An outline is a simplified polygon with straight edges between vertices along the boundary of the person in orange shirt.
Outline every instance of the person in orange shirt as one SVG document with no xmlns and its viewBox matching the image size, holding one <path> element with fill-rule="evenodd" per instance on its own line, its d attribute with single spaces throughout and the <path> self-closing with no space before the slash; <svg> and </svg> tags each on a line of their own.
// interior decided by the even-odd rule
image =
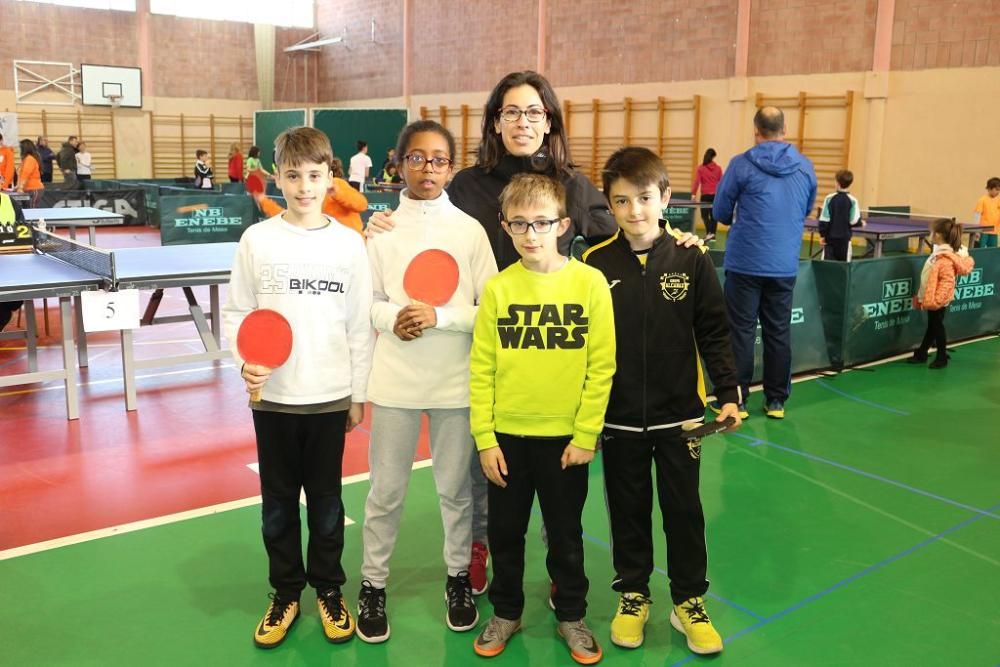
<svg viewBox="0 0 1000 667">
<path fill-rule="evenodd" d="M 989 225 L 993 227 L 993 232 L 984 232 L 980 234 L 976 247 L 997 247 L 1000 233 L 1000 178 L 994 177 L 988 179 L 986 186 L 987 192 L 976 203 L 975 212 L 978 218 L 976 223 L 982 225 Z"/>
<path fill-rule="evenodd" d="M 334 176 L 333 185 L 327 192 L 322 208 L 323 213 L 333 218 L 343 225 L 355 230 L 359 233 L 363 233 L 364 225 L 360 214 L 368 209 L 368 199 L 360 192 L 354 189 L 343 177 L 343 168 L 342 163 L 338 158 L 334 158 L 331 170 Z M 283 213 L 285 209 L 263 194 L 259 193 L 253 196 L 265 216 L 270 217 Z"/>
<path fill-rule="evenodd" d="M 31 194 L 31 208 L 37 208 L 41 194 L 44 190 L 44 186 L 41 180 L 41 173 L 40 169 L 41 159 L 34 142 L 29 139 L 20 140 L 21 167 L 18 173 L 18 182 L 17 191 Z"/>
<path fill-rule="evenodd" d="M 0 189 L 13 189 L 14 185 L 15 163 L 14 151 L 12 147 L 3 145 L 3 137 L 0 133 Z"/>
</svg>

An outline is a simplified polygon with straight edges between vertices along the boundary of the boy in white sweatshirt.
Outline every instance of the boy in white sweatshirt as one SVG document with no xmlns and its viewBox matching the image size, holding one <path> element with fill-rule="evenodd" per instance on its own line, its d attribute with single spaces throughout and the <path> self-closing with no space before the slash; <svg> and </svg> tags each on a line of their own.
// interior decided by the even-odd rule
<svg viewBox="0 0 1000 667">
<path fill-rule="evenodd" d="M 272 600 L 253 637 L 256 645 L 268 649 L 281 644 L 299 613 L 299 596 L 307 583 L 317 590 L 319 615 L 327 640 L 336 643 L 351 639 L 356 627 L 340 592 L 346 579 L 341 560 L 344 544 L 344 512 L 341 500 L 342 461 L 345 435 L 362 421 L 374 337 L 369 318 L 372 300 L 371 276 L 364 244 L 358 234 L 321 213 L 322 202 L 332 182 L 330 167 L 333 157 L 328 137 L 313 128 L 299 127 L 284 131 L 275 141 L 276 181 L 289 205 L 287 211 L 251 227 L 242 236 L 232 270 L 228 301 L 223 311 L 225 329 L 249 393 L 262 388 L 261 401 L 251 402 L 260 470 L 263 539 L 268 556 Z M 290 323 L 293 336 L 292 352 L 284 366 L 274 369 L 243 362 L 235 348 L 236 333 L 245 315 L 260 307 L 279 311 Z M 299 499 L 301 488 L 305 490 L 309 530 L 307 562 L 302 559 Z"/>
<path fill-rule="evenodd" d="M 487 280 L 498 271 L 484 227 L 452 204 L 444 191 L 453 163 L 456 143 L 449 131 L 434 121 L 418 121 L 407 126 L 400 135 L 397 152 L 406 186 L 394 215 L 395 233 L 376 236 L 367 242 L 375 290 L 371 319 L 378 333 L 368 394 L 373 405 L 369 461 L 371 486 L 366 505 L 363 530 L 364 550 L 358 616 L 358 636 L 372 644 L 388 640 L 390 631 L 386 610 L 386 583 L 420 431 L 422 414 L 428 415 L 434 478 L 440 502 L 445 541 L 447 624 L 453 631 L 466 631 L 476 627 L 478 616 L 467 571 L 472 538 L 472 495 L 468 472 L 474 452 L 469 421 L 469 357 L 477 302 Z M 460 277 L 454 296 L 441 308 L 411 302 L 403 287 L 403 275 L 412 258 L 426 249 L 443 249 L 457 261 Z"/>
</svg>

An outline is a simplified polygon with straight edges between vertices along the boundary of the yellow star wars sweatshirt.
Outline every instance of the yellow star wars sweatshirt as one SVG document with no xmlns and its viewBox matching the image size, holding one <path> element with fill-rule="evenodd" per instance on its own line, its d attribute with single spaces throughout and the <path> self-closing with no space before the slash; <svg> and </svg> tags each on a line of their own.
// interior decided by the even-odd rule
<svg viewBox="0 0 1000 667">
<path fill-rule="evenodd" d="M 569 436 L 581 448 L 594 449 L 601 431 L 615 369 L 615 338 L 612 302 L 607 281 L 600 272 L 571 258 L 560 270 L 550 273 L 531 272 L 518 261 L 487 282 L 476 316 L 470 362 L 470 426 L 479 451 L 498 446 L 495 433 L 534 437 Z"/>
</svg>

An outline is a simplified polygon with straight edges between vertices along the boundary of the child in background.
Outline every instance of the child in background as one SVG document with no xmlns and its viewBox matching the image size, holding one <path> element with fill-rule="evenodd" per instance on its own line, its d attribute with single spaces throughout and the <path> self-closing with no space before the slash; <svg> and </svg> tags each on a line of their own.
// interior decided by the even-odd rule
<svg viewBox="0 0 1000 667">
<path fill-rule="evenodd" d="M 988 180 L 986 186 L 987 191 L 976 203 L 975 211 L 977 218 L 974 224 L 993 226 L 993 231 L 982 232 L 977 240 L 976 247 L 997 247 L 1000 233 L 1000 178 L 994 177 Z"/>
<path fill-rule="evenodd" d="M 246 176 L 255 173 L 265 182 L 272 176 L 266 169 L 264 169 L 260 160 L 260 150 L 258 146 L 251 146 L 246 160 Z"/>
<path fill-rule="evenodd" d="M 642 644 L 651 601 L 649 581 L 654 569 L 652 532 L 653 494 L 651 471 L 655 461 L 655 484 L 667 540 L 668 572 L 672 602 L 670 623 L 687 638 L 689 649 L 700 654 L 718 653 L 724 647 L 703 606 L 708 587 L 705 523 L 699 492 L 700 446 L 692 447 L 684 437 L 683 426 L 699 424 L 704 418 L 706 399 L 700 361 L 709 372 L 721 410 L 717 422 L 731 416 L 739 427 L 740 391 L 732 352 L 726 304 L 713 264 L 704 247 L 684 248 L 674 245 L 675 235 L 659 217 L 671 198 L 667 171 L 661 159 L 647 148 L 627 147 L 614 152 L 603 168 L 603 188 L 621 230 L 615 237 L 586 251 L 583 261 L 603 272 L 612 289 L 617 346 L 617 368 L 605 421 L 602 454 L 616 574 L 612 586 L 621 596 L 611 628 L 611 640 L 620 647 L 635 648 Z"/>
<path fill-rule="evenodd" d="M 368 199 L 361 193 L 351 187 L 348 182 L 343 179 L 343 167 L 340 159 L 335 157 L 331 161 L 332 186 L 324 198 L 322 207 L 323 213 L 333 218 L 341 224 L 363 234 L 364 223 L 360 215 L 368 209 Z M 262 193 L 255 193 L 254 197 L 262 212 L 269 217 L 279 215 L 284 211 L 282 207 Z"/>
<path fill-rule="evenodd" d="M 693 200 L 701 202 L 709 206 L 700 209 L 703 222 L 706 228 L 705 242 L 715 239 L 717 223 L 713 215 L 711 205 L 714 200 L 717 187 L 723 175 L 723 171 L 714 160 L 718 153 L 713 148 L 709 148 L 704 154 L 703 162 L 696 171 L 695 178 L 691 187 L 691 196 Z M 701 191 L 701 199 L 697 199 L 699 190 Z"/>
<path fill-rule="evenodd" d="M 922 269 L 919 289 L 914 299 L 914 308 L 921 310 L 926 310 L 928 314 L 927 328 L 922 342 L 908 362 L 914 364 L 927 363 L 930 345 L 935 345 L 937 351 L 935 360 L 928 365 L 930 369 L 946 368 L 948 361 L 944 320 L 948 306 L 954 297 L 956 276 L 969 274 L 974 266 L 974 259 L 968 255 L 967 249 L 961 245 L 962 233 L 961 225 L 950 219 L 938 219 L 931 224 L 933 249 Z"/>
<path fill-rule="evenodd" d="M 212 181 L 213 173 L 211 168 L 207 163 L 208 152 L 204 150 L 196 150 L 196 163 L 194 169 L 194 184 L 196 188 L 203 189 L 212 189 Z"/>
<path fill-rule="evenodd" d="M 371 644 L 388 640 L 390 632 L 386 603 L 387 580 L 424 414 L 428 417 L 433 470 L 444 530 L 446 624 L 454 631 L 468 631 L 479 622 L 467 567 L 472 541 L 472 507 L 471 482 L 468 472 L 475 449 L 469 425 L 469 354 L 477 305 L 487 280 L 498 272 L 489 241 L 478 221 L 453 206 L 443 188 L 450 178 L 456 144 L 451 133 L 435 121 L 422 120 L 409 124 L 400 134 L 397 148 L 407 184 L 394 215 L 395 233 L 378 235 L 368 242 L 374 290 L 372 321 L 378 334 L 368 394 L 373 405 L 369 451 L 370 489 L 365 506 L 362 587 L 359 595 L 358 636 Z M 410 301 L 404 288 L 404 274 L 413 257 L 428 249 L 444 250 L 459 263 L 459 283 L 452 298 L 440 308 Z"/>
<path fill-rule="evenodd" d="M 356 143 L 358 152 L 349 160 L 349 174 L 348 178 L 349 184 L 357 190 L 362 192 L 364 184 L 367 180 L 373 164 L 368 152 L 368 144 L 364 141 L 360 140 Z"/>
<path fill-rule="evenodd" d="M 344 547 L 344 511 L 341 499 L 342 467 L 345 434 L 362 422 L 374 335 L 370 325 L 372 294 L 370 270 L 363 239 L 321 214 L 320 203 L 331 183 L 329 166 L 333 153 L 326 135 L 312 128 L 300 127 L 281 132 L 274 145 L 279 168 L 275 181 L 290 205 L 285 213 L 253 225 L 243 233 L 234 262 L 228 300 L 223 312 L 225 327 L 249 394 L 261 389 L 261 401 L 250 402 L 257 442 L 262 502 L 262 534 L 268 557 L 272 601 L 253 635 L 256 646 L 269 649 L 282 643 L 299 613 L 299 597 L 307 583 L 316 589 L 319 614 L 325 637 L 336 644 L 352 638 L 356 627 L 340 591 L 346 579 L 341 560 Z M 242 362 L 235 345 L 237 330 L 245 316 L 257 308 L 275 309 L 290 322 L 294 342 L 289 360 L 277 370 Z M 305 490 L 309 531 L 307 563 L 303 565 L 299 496 Z"/>
<path fill-rule="evenodd" d="M 476 653 L 487 658 L 500 654 L 521 625 L 526 532 L 536 492 L 548 538 L 547 569 L 555 588 L 552 598 L 560 632 L 576 662 L 590 665 L 599 661 L 603 652 L 584 620 L 589 583 L 585 574 L 581 516 L 588 490 L 588 470 L 601 430 L 615 368 L 615 337 L 610 290 L 603 274 L 559 253 L 558 238 L 570 227 L 564 185 L 542 174 L 517 174 L 501 193 L 502 226 L 521 258 L 487 283 L 476 318 L 470 364 L 471 422 L 483 472 L 488 479 L 488 536 L 493 555 L 493 578 L 488 593 L 495 614 L 473 644 Z"/>
<path fill-rule="evenodd" d="M 92 156 L 89 152 L 85 142 L 81 141 L 78 145 L 78 151 L 76 156 L 77 162 L 77 178 L 82 181 L 87 180 L 91 180 L 92 176 Z"/>
<path fill-rule="evenodd" d="M 237 143 L 232 143 L 229 151 L 228 166 L 228 175 L 230 182 L 234 183 L 243 181 L 243 156 Z"/>
<path fill-rule="evenodd" d="M 19 144 L 21 155 L 21 166 L 18 176 L 17 191 L 31 194 L 30 208 L 36 208 L 44 189 L 44 185 L 41 179 L 40 163 L 41 159 L 34 143 L 29 139 L 22 139 Z"/>
<path fill-rule="evenodd" d="M 837 191 L 825 197 L 819 218 L 820 243 L 824 248 L 824 259 L 839 261 L 850 261 L 850 247 L 853 227 L 863 224 L 857 199 L 848 191 L 853 181 L 853 173 L 848 170 L 840 170 L 834 175 L 838 186 Z"/>
</svg>

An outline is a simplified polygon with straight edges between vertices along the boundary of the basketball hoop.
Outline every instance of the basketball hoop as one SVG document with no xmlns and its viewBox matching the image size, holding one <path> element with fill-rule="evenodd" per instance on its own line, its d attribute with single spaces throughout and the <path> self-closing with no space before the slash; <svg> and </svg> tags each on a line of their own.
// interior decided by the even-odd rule
<svg viewBox="0 0 1000 667">
<path fill-rule="evenodd" d="M 120 108 L 122 96 L 115 94 L 109 94 L 105 96 L 109 102 L 111 107 L 114 109 Z"/>
</svg>

